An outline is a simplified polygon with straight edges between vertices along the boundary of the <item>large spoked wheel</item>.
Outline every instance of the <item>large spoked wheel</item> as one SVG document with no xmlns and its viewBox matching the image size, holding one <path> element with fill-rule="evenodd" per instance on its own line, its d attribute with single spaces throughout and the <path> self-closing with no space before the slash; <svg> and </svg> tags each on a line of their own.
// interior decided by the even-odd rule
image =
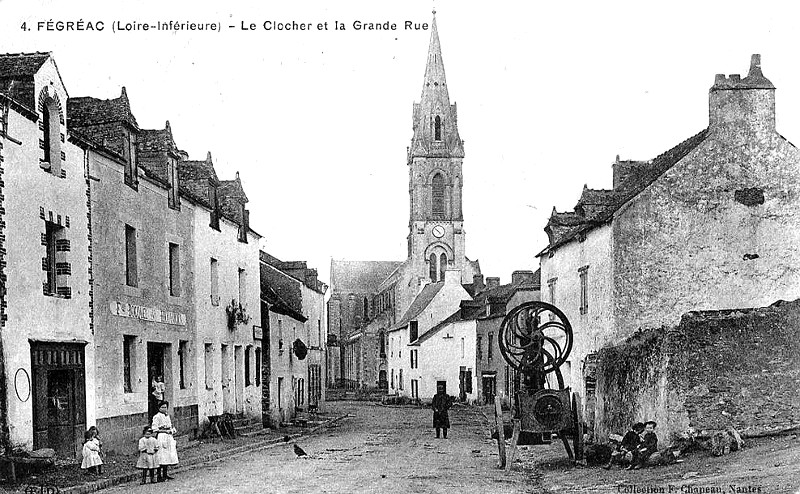
<svg viewBox="0 0 800 494">
<path fill-rule="evenodd" d="M 553 371 L 563 364 L 569 355 L 573 344 L 573 334 L 571 326 L 563 312 L 553 305 L 544 302 L 535 301 L 525 303 L 513 309 L 503 320 L 498 338 L 501 354 L 511 367 L 523 373 L 537 371 L 545 374 Z"/>
</svg>

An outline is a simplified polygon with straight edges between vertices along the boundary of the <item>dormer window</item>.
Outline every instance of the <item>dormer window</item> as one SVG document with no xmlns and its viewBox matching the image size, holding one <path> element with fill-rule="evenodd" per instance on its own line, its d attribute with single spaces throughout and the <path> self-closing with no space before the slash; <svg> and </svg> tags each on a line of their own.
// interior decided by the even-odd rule
<svg viewBox="0 0 800 494">
<path fill-rule="evenodd" d="M 178 210 L 180 209 L 179 194 L 178 192 L 179 188 L 177 164 L 175 158 L 169 158 L 168 163 L 169 184 L 168 199 L 168 204 L 170 208 Z"/>
<path fill-rule="evenodd" d="M 434 127 L 435 140 L 437 141 L 441 141 L 442 129 L 442 122 L 441 117 L 437 115 L 435 118 Z"/>
<path fill-rule="evenodd" d="M 241 202 L 241 219 L 239 227 L 239 232 L 238 239 L 240 242 L 247 243 L 247 232 L 249 228 L 249 212 L 245 208 L 245 204 Z"/>
<path fill-rule="evenodd" d="M 128 132 L 125 137 L 124 150 L 126 162 L 125 166 L 124 179 L 125 184 L 131 186 L 132 188 L 136 188 L 138 184 L 138 169 L 136 159 L 136 135 L 132 133 Z"/>
<path fill-rule="evenodd" d="M 215 229 L 219 231 L 220 229 L 220 222 L 219 224 L 220 212 L 218 192 L 216 186 L 212 185 L 208 188 L 209 198 L 209 203 L 211 208 L 210 215 L 210 227 Z"/>
<path fill-rule="evenodd" d="M 61 120 L 59 104 L 51 97 L 45 96 L 41 103 L 42 119 L 40 127 L 43 133 L 40 144 L 43 150 L 43 156 L 41 166 L 57 177 L 61 177 L 62 148 L 61 131 L 60 124 Z"/>
</svg>

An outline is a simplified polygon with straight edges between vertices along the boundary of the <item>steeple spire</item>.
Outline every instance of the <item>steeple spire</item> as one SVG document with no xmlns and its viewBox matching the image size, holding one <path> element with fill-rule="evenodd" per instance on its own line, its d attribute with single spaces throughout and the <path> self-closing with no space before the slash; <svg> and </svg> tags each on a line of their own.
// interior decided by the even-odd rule
<svg viewBox="0 0 800 494">
<path fill-rule="evenodd" d="M 414 134 L 409 151 L 409 160 L 416 156 L 421 157 L 445 156 L 464 157 L 463 144 L 458 134 L 456 105 L 450 103 L 436 18 L 434 9 L 433 16 L 431 34 L 422 92 L 420 102 L 414 104 L 413 126 Z"/>
</svg>

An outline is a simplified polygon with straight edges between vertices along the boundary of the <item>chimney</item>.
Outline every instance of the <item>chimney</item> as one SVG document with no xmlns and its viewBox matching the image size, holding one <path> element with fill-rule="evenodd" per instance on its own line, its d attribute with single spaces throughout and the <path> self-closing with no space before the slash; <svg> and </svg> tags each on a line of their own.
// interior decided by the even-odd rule
<svg viewBox="0 0 800 494">
<path fill-rule="evenodd" d="M 487 315 L 493 315 L 504 314 L 505 312 L 506 301 L 501 297 L 491 296 L 487 298 Z"/>
<path fill-rule="evenodd" d="M 315 290 L 317 286 L 317 278 L 318 274 L 316 269 L 305 269 L 305 285 Z"/>
<path fill-rule="evenodd" d="M 529 285 L 534 283 L 534 272 L 527 270 L 517 270 L 512 273 L 512 285 L 521 285 L 525 284 Z"/>
<path fill-rule="evenodd" d="M 482 274 L 475 274 L 473 277 L 473 289 L 474 295 L 478 294 L 484 290 L 484 280 Z"/>
<path fill-rule="evenodd" d="M 461 282 L 461 271 L 457 269 L 446 269 L 445 272 L 445 285 L 460 284 Z"/>
<path fill-rule="evenodd" d="M 752 54 L 750 68 L 747 76 L 743 78 L 738 74 L 733 74 L 726 78 L 724 74 L 716 74 L 714 83 L 709 92 L 709 127 L 712 132 L 719 133 L 724 133 L 727 139 L 736 138 L 749 139 L 752 134 L 775 133 L 775 86 L 762 74 L 760 54 Z"/>
<path fill-rule="evenodd" d="M 491 289 L 496 288 L 500 285 L 500 278 L 498 277 L 487 277 L 486 280 L 486 288 L 487 290 Z"/>
</svg>

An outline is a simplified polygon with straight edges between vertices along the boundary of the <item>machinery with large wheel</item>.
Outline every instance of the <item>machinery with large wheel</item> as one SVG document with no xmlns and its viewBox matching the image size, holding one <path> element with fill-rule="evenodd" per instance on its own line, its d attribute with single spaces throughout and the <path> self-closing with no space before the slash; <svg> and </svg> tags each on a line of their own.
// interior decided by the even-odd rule
<svg viewBox="0 0 800 494">
<path fill-rule="evenodd" d="M 573 340 L 572 327 L 563 312 L 553 305 L 544 302 L 534 301 L 522 304 L 510 311 L 503 320 L 498 337 L 501 354 L 508 364 L 520 374 L 520 385 L 515 397 L 514 418 L 520 431 L 540 435 L 547 443 L 554 433 L 562 440 L 570 460 L 583 462 L 583 437 L 584 429 L 580 396 L 564 386 L 564 380 L 560 368 L 566 362 L 572 348 Z M 516 434 L 511 446 L 516 446 Z M 570 448 L 571 441 L 574 451 Z"/>
</svg>

